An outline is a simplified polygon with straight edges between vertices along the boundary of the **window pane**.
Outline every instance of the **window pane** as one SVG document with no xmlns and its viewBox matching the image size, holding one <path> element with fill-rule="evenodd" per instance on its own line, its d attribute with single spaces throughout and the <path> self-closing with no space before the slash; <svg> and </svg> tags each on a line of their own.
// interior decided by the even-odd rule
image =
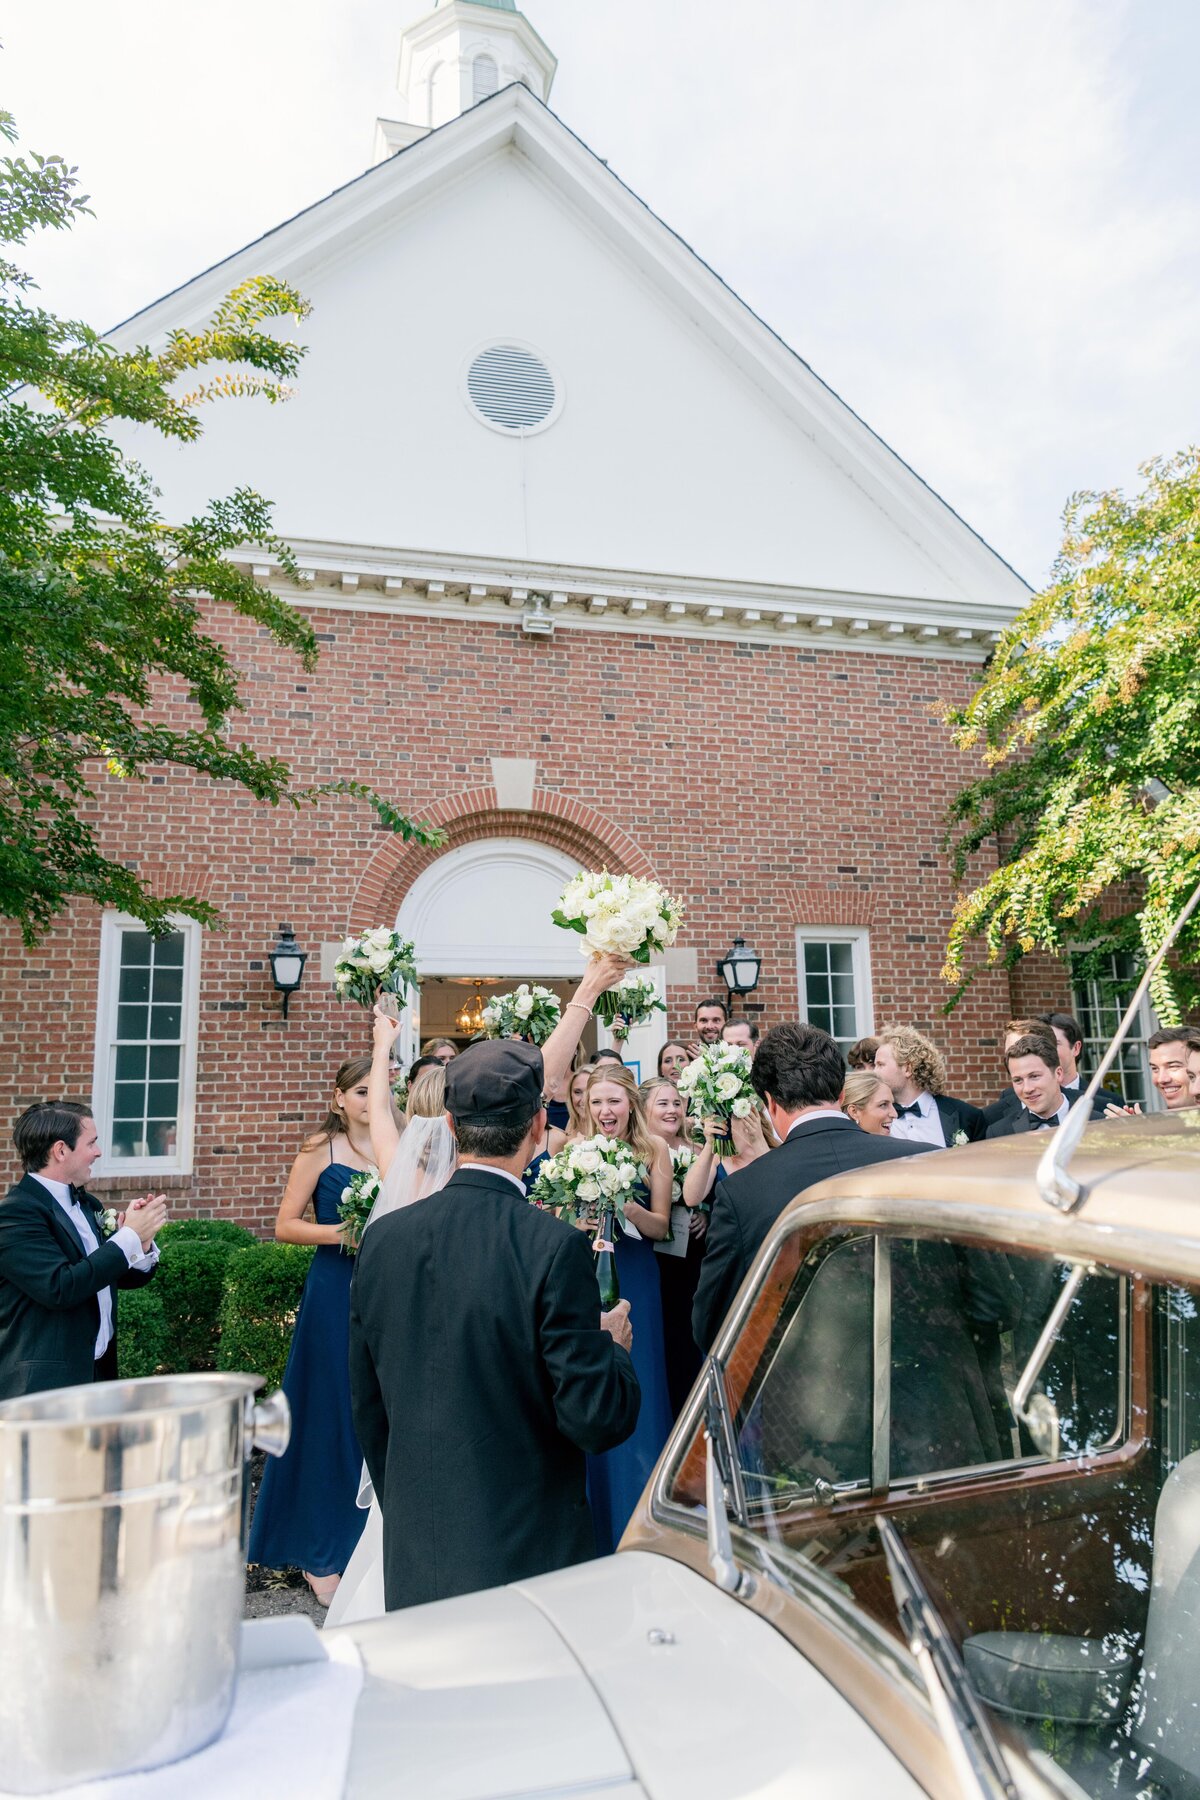
<svg viewBox="0 0 1200 1800">
<path fill-rule="evenodd" d="M 114 1120 L 112 1131 L 112 1145 L 111 1154 L 114 1159 L 130 1158 L 142 1155 L 142 1126 L 139 1118 L 138 1122 Z"/>
<path fill-rule="evenodd" d="M 168 1002 L 181 1002 L 183 995 L 183 968 L 166 968 L 156 967 L 153 976 L 153 999 L 155 1003 Z"/>
<path fill-rule="evenodd" d="M 152 1009 L 152 1022 L 149 1035 L 153 1040 L 179 1039 L 182 1029 L 182 1008 L 176 1005 L 164 1006 L 155 1005 Z"/>
<path fill-rule="evenodd" d="M 833 1010 L 833 1026 L 830 1034 L 837 1038 L 853 1042 L 858 1036 L 855 1011 L 853 1007 L 838 1007 Z"/>
<path fill-rule="evenodd" d="M 157 968 L 170 967 L 182 969 L 184 960 L 184 934 L 177 931 L 154 945 L 154 960 Z"/>
<path fill-rule="evenodd" d="M 846 943 L 834 943 L 829 946 L 830 966 L 837 974 L 852 975 L 853 967 L 853 959 L 852 946 Z"/>
<path fill-rule="evenodd" d="M 144 1042 L 148 1032 L 149 1008 L 144 1005 L 118 1005 L 117 1014 L 117 1041 L 131 1040 Z"/>
<path fill-rule="evenodd" d="M 116 1052 L 115 1075 L 118 1083 L 131 1082 L 140 1082 L 145 1078 L 147 1053 L 144 1046 L 140 1045 L 119 1046 Z"/>
<path fill-rule="evenodd" d="M 855 1000 L 855 993 L 853 977 L 839 974 L 831 977 L 831 984 L 832 998 L 836 1004 L 853 1006 Z"/>
<path fill-rule="evenodd" d="M 119 979 L 118 999 L 122 1002 L 148 1002 L 150 991 L 150 971 L 148 967 L 123 967 Z"/>
<path fill-rule="evenodd" d="M 149 1122 L 147 1129 L 145 1154 L 149 1156 L 172 1156 L 177 1153 L 178 1143 L 177 1124 L 172 1120 Z"/>
<path fill-rule="evenodd" d="M 119 1082 L 114 1083 L 113 1119 L 127 1120 L 132 1119 L 141 1119 L 144 1115 L 145 1086 L 143 1082 Z"/>
<path fill-rule="evenodd" d="M 825 973 L 828 968 L 828 946 L 822 943 L 806 942 L 804 946 L 804 965 L 807 972 L 812 973 Z"/>
<path fill-rule="evenodd" d="M 149 934 L 143 931 L 128 930 L 121 933 L 121 948 L 120 963 L 122 969 L 133 967 L 148 967 L 151 960 L 152 946 Z"/>
<path fill-rule="evenodd" d="M 829 984 L 828 977 L 809 974 L 806 978 L 806 988 L 807 1002 L 810 1010 L 815 1007 L 823 1007 L 829 1005 Z"/>
<path fill-rule="evenodd" d="M 148 1118 L 160 1120 L 168 1119 L 172 1120 L 176 1117 L 178 1098 L 178 1087 L 176 1082 L 152 1082 L 148 1085 L 146 1114 Z"/>
<path fill-rule="evenodd" d="M 162 1080 L 177 1081 L 179 1072 L 180 1050 L 178 1046 L 162 1046 L 149 1049 L 149 1077 L 151 1081 Z"/>
</svg>

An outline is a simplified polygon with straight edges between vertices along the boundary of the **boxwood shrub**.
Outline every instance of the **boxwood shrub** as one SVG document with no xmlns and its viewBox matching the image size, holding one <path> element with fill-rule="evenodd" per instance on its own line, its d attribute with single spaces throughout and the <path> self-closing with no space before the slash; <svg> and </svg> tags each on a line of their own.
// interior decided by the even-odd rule
<svg viewBox="0 0 1200 1800">
<path fill-rule="evenodd" d="M 268 1389 L 277 1387 L 282 1380 L 301 1292 L 314 1254 L 313 1247 L 271 1241 L 233 1250 L 225 1266 L 217 1365 L 221 1370 L 249 1372 L 263 1377 Z"/>
</svg>

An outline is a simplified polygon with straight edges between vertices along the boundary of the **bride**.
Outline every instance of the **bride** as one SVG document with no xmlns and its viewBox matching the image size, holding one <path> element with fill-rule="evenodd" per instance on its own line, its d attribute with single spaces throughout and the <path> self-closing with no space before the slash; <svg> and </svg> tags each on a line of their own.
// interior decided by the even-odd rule
<svg viewBox="0 0 1200 1800">
<path fill-rule="evenodd" d="M 403 1125 L 397 1125 L 391 1097 L 388 1065 L 401 1022 L 376 1005 L 373 1054 L 368 1086 L 368 1120 L 373 1155 L 382 1180 L 381 1192 L 364 1229 L 369 1229 L 380 1217 L 439 1192 L 450 1179 L 456 1164 L 456 1144 L 445 1113 L 445 1069 L 425 1069 L 412 1085 Z M 328 1610 L 324 1625 L 335 1626 L 382 1616 L 385 1611 L 381 1512 L 364 1464 L 358 1499 L 359 1508 L 369 1508 L 368 1520 Z M 566 1079 L 582 1034 L 592 1015 L 592 1006 L 576 998 L 566 1003 L 559 1022 L 543 1047 L 544 1092 L 554 1092 Z M 584 993 L 613 988 L 632 965 L 629 958 L 614 954 L 590 959 Z"/>
</svg>

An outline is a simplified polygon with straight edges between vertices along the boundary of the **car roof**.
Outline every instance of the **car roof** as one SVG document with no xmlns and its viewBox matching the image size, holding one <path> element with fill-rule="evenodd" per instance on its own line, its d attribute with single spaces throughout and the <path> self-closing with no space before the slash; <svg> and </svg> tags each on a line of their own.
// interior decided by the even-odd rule
<svg viewBox="0 0 1200 1800">
<path fill-rule="evenodd" d="M 936 1229 L 952 1226 L 1009 1248 L 1022 1244 L 1109 1263 L 1169 1279 L 1200 1280 L 1200 1107 L 1173 1114 L 1098 1121 L 1088 1126 L 1069 1167 L 1085 1187 L 1084 1199 L 1071 1213 L 1063 1213 L 1040 1198 L 1035 1172 L 1048 1140 L 1039 1132 L 982 1141 L 932 1154 L 892 1159 L 835 1177 L 803 1191 L 788 1209 L 789 1216 L 810 1215 L 815 1205 L 830 1216 L 915 1224 Z"/>
</svg>

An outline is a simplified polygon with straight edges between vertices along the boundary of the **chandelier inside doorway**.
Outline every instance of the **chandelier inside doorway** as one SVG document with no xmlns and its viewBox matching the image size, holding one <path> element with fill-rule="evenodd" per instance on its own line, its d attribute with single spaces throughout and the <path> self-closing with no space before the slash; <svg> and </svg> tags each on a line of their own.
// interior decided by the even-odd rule
<svg viewBox="0 0 1200 1800">
<path fill-rule="evenodd" d="M 456 1029 L 460 1035 L 471 1037 L 484 1031 L 484 1003 L 481 990 L 482 981 L 476 980 L 474 995 L 466 1001 L 456 1016 L 455 1023 Z"/>
</svg>

